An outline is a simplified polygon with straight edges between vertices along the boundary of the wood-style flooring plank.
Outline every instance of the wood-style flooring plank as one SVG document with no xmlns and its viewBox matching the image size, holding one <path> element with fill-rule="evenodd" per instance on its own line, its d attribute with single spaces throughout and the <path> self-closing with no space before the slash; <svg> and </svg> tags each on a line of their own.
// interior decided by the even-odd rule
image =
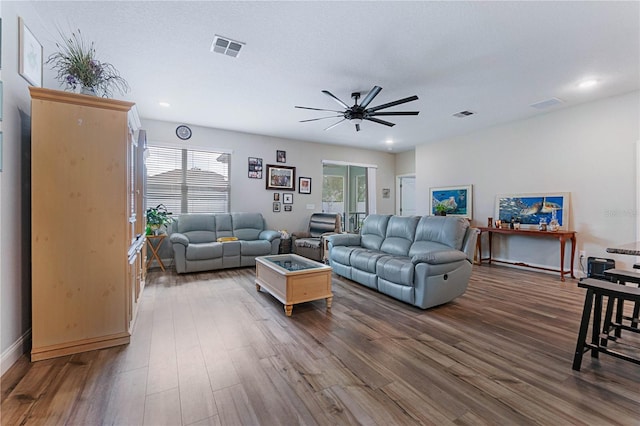
<svg viewBox="0 0 640 426">
<path fill-rule="evenodd" d="M 2 377 L 1 425 L 76 424 L 134 425 L 153 424 L 194 425 L 383 425 L 606 424 L 637 425 L 640 417 L 640 370 L 636 365 L 601 354 L 598 360 L 585 355 L 580 373 L 571 369 L 584 296 L 574 279 L 561 283 L 556 275 L 487 265 L 474 267 L 467 293 L 452 302 L 429 310 L 418 309 L 340 277 L 333 276 L 334 307 L 328 311 L 323 300 L 295 305 L 292 317 L 285 317 L 282 304 L 268 293 L 254 290 L 254 267 L 180 275 L 171 272 L 150 271 L 140 303 L 136 325 L 129 345 L 32 363 L 25 357 Z M 640 337 L 628 338 L 635 346 L 640 357 Z"/>
</svg>

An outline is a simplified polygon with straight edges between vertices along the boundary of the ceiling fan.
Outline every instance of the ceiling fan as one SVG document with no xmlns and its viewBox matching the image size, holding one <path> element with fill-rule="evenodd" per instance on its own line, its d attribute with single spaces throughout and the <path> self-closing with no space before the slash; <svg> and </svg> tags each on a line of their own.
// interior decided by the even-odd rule
<svg viewBox="0 0 640 426">
<path fill-rule="evenodd" d="M 307 122 L 321 120 L 331 118 L 343 117 L 341 120 L 324 129 L 328 130 L 342 123 L 346 120 L 354 121 L 355 125 L 356 131 L 360 131 L 360 125 L 362 120 L 366 120 L 392 127 L 396 124 L 386 121 L 375 117 L 380 116 L 418 115 L 420 111 L 404 111 L 382 112 L 380 110 L 413 101 L 418 100 L 418 96 L 412 96 L 370 108 L 366 108 L 380 92 L 382 88 L 378 86 L 374 86 L 364 98 L 360 104 L 357 104 L 361 94 L 357 92 L 352 93 L 351 96 L 355 101 L 354 106 L 350 106 L 326 90 L 321 91 L 331 98 L 345 109 L 344 111 L 295 106 L 295 108 L 305 109 L 319 111 L 325 111 L 338 113 L 338 115 L 302 120 L 299 122 Z"/>
</svg>

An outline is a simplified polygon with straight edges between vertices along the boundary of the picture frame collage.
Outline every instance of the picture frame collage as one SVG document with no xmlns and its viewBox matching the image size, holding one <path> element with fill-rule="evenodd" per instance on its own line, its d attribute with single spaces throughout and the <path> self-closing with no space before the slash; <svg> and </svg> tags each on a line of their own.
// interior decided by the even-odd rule
<svg viewBox="0 0 640 426">
<path fill-rule="evenodd" d="M 248 164 L 247 177 L 250 179 L 261 179 L 265 176 L 265 189 L 270 190 L 295 192 L 296 188 L 296 167 L 284 165 L 287 160 L 287 153 L 283 150 L 276 150 L 275 162 L 280 164 L 268 164 L 264 165 L 263 158 L 257 157 L 248 157 Z M 279 212 L 283 211 L 288 212 L 293 211 L 293 193 L 282 192 L 284 193 L 275 192 L 273 196 L 272 212 Z M 299 176 L 297 178 L 298 194 L 311 194 L 312 184 L 312 177 Z"/>
</svg>

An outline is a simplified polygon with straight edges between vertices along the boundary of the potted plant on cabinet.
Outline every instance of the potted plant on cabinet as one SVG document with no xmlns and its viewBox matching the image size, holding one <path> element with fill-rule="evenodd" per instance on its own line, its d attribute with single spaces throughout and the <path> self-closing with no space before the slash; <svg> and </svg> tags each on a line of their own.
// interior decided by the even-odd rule
<svg viewBox="0 0 640 426">
<path fill-rule="evenodd" d="M 166 232 L 166 226 L 175 220 L 169 215 L 172 215 L 162 203 L 154 207 L 147 208 L 146 213 L 146 219 L 147 223 L 146 230 L 146 235 L 157 235 Z"/>
</svg>

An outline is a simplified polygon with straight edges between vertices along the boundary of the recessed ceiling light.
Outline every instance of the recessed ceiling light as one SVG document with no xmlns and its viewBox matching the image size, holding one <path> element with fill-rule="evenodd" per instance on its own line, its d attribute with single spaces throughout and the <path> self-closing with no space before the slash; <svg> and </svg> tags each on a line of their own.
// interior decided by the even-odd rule
<svg viewBox="0 0 640 426">
<path fill-rule="evenodd" d="M 589 79 L 591 80 L 586 80 L 580 83 L 579 83 L 578 87 L 582 89 L 590 88 L 598 84 L 598 81 L 594 79 Z"/>
<path fill-rule="evenodd" d="M 394 143 L 393 140 L 387 140 L 384 142 L 388 145 L 392 145 Z"/>
<path fill-rule="evenodd" d="M 159 105 L 163 107 L 170 107 L 170 104 L 167 102 L 159 102 Z"/>
</svg>

